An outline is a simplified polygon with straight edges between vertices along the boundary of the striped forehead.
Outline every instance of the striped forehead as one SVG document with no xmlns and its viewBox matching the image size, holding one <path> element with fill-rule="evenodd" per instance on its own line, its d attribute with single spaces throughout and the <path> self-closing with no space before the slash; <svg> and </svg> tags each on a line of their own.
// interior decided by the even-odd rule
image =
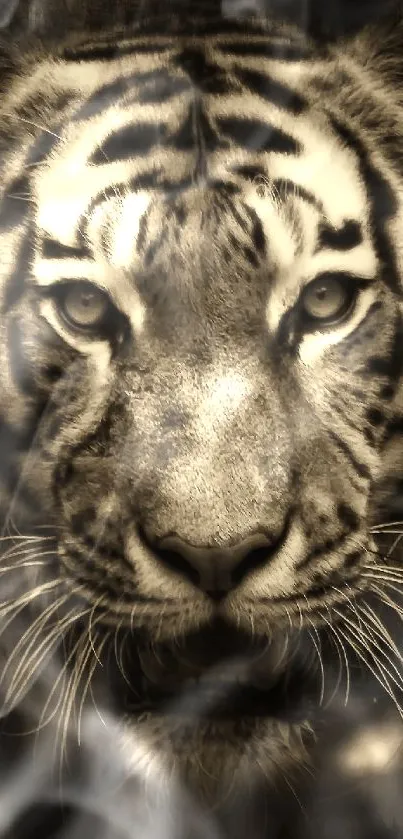
<svg viewBox="0 0 403 839">
<path fill-rule="evenodd" d="M 76 276 L 77 257 L 84 242 L 89 257 L 79 267 L 86 279 L 108 284 L 108 269 L 133 268 L 142 222 L 152 205 L 161 207 L 155 217 L 162 228 L 168 199 L 232 187 L 234 206 L 238 201 L 250 207 L 259 219 L 267 245 L 269 257 L 283 288 L 284 307 L 295 292 L 289 290 L 323 270 L 338 268 L 355 273 L 373 275 L 376 260 L 371 240 L 368 199 L 355 154 L 337 135 L 323 113 L 312 109 L 306 96 L 303 64 L 297 73 L 295 65 L 269 60 L 249 71 L 213 46 L 134 56 L 108 71 L 102 83 L 102 67 L 86 78 L 85 94 L 65 128 L 59 127 L 49 155 L 34 177 L 37 237 L 36 276 L 40 282 L 53 282 L 59 269 L 54 258 L 59 245 L 65 276 Z M 70 67 L 68 83 L 82 87 L 82 68 Z M 191 224 L 195 214 L 179 224 Z"/>
<path fill-rule="evenodd" d="M 78 105 L 50 140 L 51 152 L 36 181 L 38 225 L 54 238 L 72 245 L 78 220 L 88 215 L 94 202 L 103 195 L 129 187 L 132 192 L 141 189 L 169 191 L 183 190 L 198 181 L 207 182 L 264 178 L 275 184 L 285 180 L 313 193 L 330 221 L 337 226 L 346 218 L 346 196 L 349 216 L 362 220 L 366 205 L 365 188 L 361 187 L 354 154 L 336 137 L 322 111 L 314 110 L 306 97 L 309 86 L 303 64 L 289 64 L 272 59 L 259 62 L 259 71 L 237 63 L 236 55 L 208 42 L 199 46 L 133 55 L 106 69 L 95 61 L 96 68 L 61 64 L 54 69 L 59 84 L 71 88 L 77 85 Z"/>
</svg>

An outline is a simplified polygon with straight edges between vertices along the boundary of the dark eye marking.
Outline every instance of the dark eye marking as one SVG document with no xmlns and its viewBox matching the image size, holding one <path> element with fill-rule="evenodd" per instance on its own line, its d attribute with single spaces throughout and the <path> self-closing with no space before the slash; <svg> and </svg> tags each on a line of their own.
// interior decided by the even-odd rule
<svg viewBox="0 0 403 839">
<path fill-rule="evenodd" d="M 77 247 L 71 247 L 63 244 L 49 237 L 44 237 L 42 244 L 42 254 L 44 258 L 53 259 L 69 259 L 73 258 L 84 259 L 93 259 L 90 251 L 83 246 Z"/>
<path fill-rule="evenodd" d="M 316 251 L 325 248 L 342 251 L 346 251 L 358 246 L 362 241 L 363 237 L 361 228 L 358 222 L 351 219 L 345 222 L 340 228 L 335 228 L 328 224 L 323 223 L 319 226 L 318 233 L 318 242 Z"/>
</svg>

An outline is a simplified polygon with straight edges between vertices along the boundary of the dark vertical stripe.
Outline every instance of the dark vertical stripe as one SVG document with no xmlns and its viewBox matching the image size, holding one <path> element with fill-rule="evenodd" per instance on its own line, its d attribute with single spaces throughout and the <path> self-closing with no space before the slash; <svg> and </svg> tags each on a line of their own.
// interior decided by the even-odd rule
<svg viewBox="0 0 403 839">
<path fill-rule="evenodd" d="M 29 176 L 25 174 L 14 179 L 8 188 L 0 202 L 0 231 L 6 231 L 23 223 L 29 214 L 31 193 Z"/>
<path fill-rule="evenodd" d="M 399 293 L 401 288 L 393 244 L 386 230 L 386 225 L 396 214 L 398 207 L 397 198 L 392 187 L 378 168 L 372 163 L 369 152 L 356 132 L 350 127 L 342 123 L 332 115 L 328 116 L 333 129 L 342 142 L 356 154 L 361 175 L 366 187 L 371 210 L 370 215 L 371 225 L 376 245 L 376 249 L 384 268 L 383 277 L 386 284 L 395 292 Z"/>
<path fill-rule="evenodd" d="M 30 268 L 32 256 L 33 232 L 31 223 L 24 232 L 20 246 L 16 256 L 14 268 L 6 284 L 4 300 L 3 313 L 8 312 L 21 297 L 26 287 L 27 280 L 30 275 Z"/>
<path fill-rule="evenodd" d="M 357 460 L 350 447 L 339 435 L 328 429 L 329 436 L 330 435 L 339 451 L 341 451 L 353 467 L 357 474 L 361 477 L 367 480 L 371 480 L 371 473 L 366 465 Z"/>
</svg>

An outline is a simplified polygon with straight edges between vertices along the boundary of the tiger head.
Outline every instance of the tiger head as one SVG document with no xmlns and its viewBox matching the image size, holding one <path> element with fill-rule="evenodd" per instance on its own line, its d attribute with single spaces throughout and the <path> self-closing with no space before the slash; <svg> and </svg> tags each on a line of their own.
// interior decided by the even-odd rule
<svg viewBox="0 0 403 839">
<path fill-rule="evenodd" d="M 402 209 L 390 167 L 366 114 L 379 109 L 379 123 L 389 118 L 376 98 L 356 117 L 360 80 L 331 53 L 319 57 L 296 35 L 286 37 L 251 25 L 249 32 L 184 39 L 164 36 L 123 40 L 115 57 L 98 56 L 96 45 L 73 45 L 54 55 L 28 60 L 3 100 L 8 148 L 0 209 L 2 263 L 1 379 L 4 463 L 1 479 L 5 522 L 28 536 L 44 524 L 53 530 L 48 570 L 81 603 L 77 620 L 90 621 L 101 650 L 116 633 L 125 631 L 129 653 L 149 690 L 139 703 L 143 725 L 164 737 L 165 748 L 191 766 L 190 746 L 176 747 L 166 727 L 164 704 L 147 700 L 171 678 L 170 698 L 186 700 L 185 676 L 202 678 L 223 660 L 230 664 L 226 690 L 232 695 L 238 665 L 248 651 L 244 682 L 262 654 L 270 686 L 276 666 L 283 673 L 279 639 L 342 618 L 351 601 L 369 587 L 376 556 L 371 527 L 376 516 L 376 495 L 391 467 L 389 442 L 398 426 L 402 333 L 399 253 L 395 243 Z M 220 759 L 226 766 L 248 751 L 273 762 L 285 760 L 281 722 L 251 712 L 243 715 L 243 728 L 219 717 L 192 725 L 193 748 L 217 760 L 217 730 L 227 731 Z"/>
</svg>

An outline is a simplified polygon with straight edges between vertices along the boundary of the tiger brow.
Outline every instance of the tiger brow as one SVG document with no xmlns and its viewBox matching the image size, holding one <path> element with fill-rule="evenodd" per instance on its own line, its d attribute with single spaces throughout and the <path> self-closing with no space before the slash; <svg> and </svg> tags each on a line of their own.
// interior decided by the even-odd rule
<svg viewBox="0 0 403 839">
<path fill-rule="evenodd" d="M 42 244 L 42 256 L 49 259 L 80 258 L 88 259 L 93 257 L 89 250 L 85 245 L 78 246 L 69 246 L 49 237 L 44 237 Z"/>
</svg>

